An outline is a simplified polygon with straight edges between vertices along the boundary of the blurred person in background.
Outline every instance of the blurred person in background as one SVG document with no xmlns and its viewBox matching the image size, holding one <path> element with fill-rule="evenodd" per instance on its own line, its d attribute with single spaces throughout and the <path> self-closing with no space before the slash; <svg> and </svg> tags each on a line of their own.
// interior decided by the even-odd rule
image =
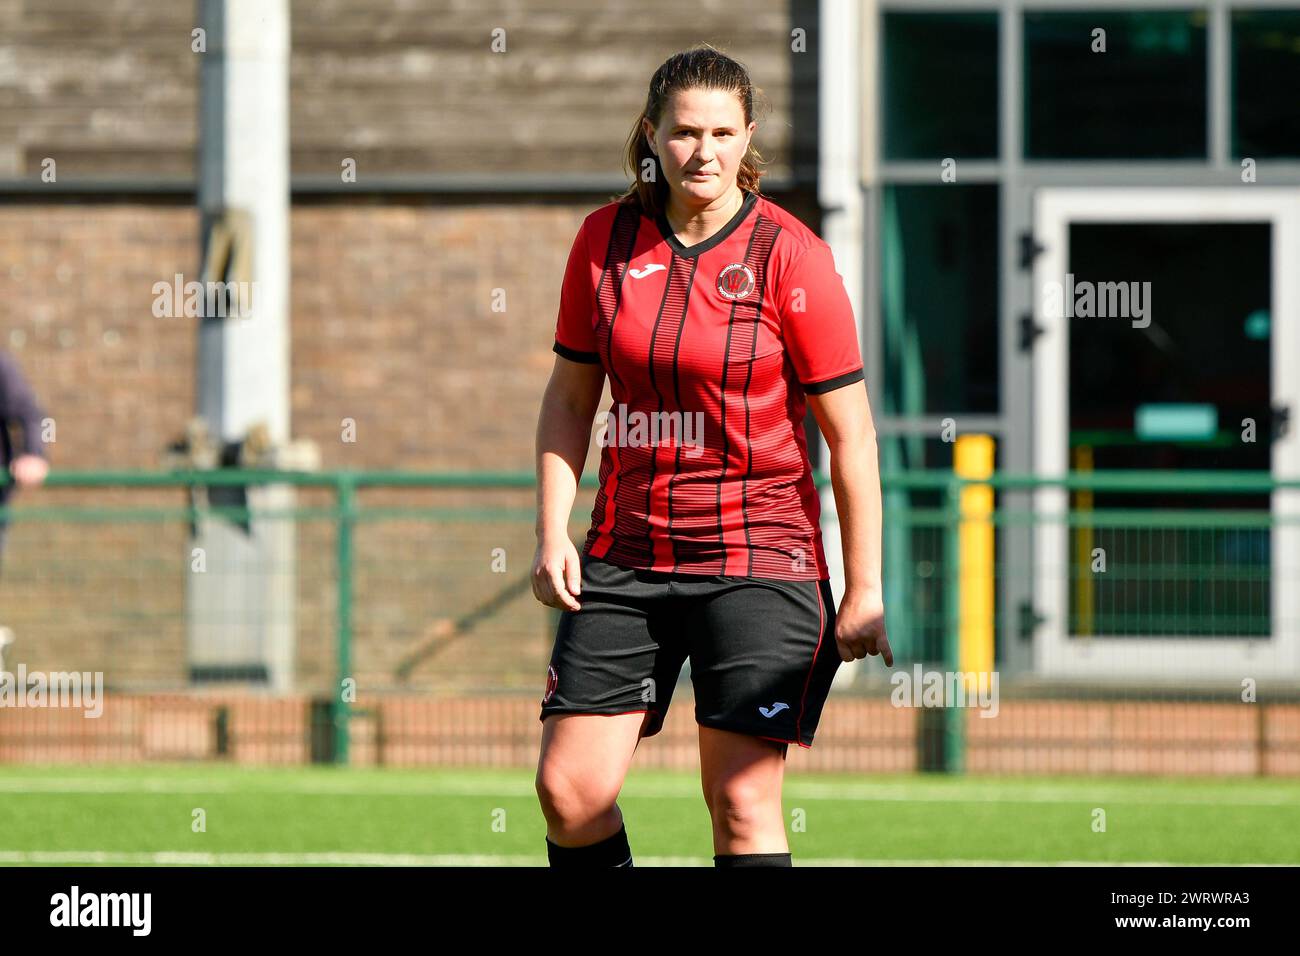
<svg viewBox="0 0 1300 956">
<path fill-rule="evenodd" d="M 7 506 L 16 487 L 37 487 L 44 481 L 49 469 L 42 440 L 42 413 L 31 387 L 15 360 L 6 352 L 0 351 L 0 462 L 11 479 L 0 487 L 0 507 Z M 0 557 L 2 557 L 7 520 L 0 516 Z M 22 434 L 21 444 L 16 447 L 10 428 L 16 424 L 20 427 Z"/>
</svg>

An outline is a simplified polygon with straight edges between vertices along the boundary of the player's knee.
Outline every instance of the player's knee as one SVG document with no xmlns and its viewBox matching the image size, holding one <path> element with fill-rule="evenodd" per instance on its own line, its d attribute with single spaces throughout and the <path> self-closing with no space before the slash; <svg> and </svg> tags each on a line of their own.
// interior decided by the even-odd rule
<svg viewBox="0 0 1300 956">
<path fill-rule="evenodd" d="M 716 825 L 735 835 L 742 835 L 751 830 L 758 828 L 769 812 L 773 797 L 762 787 L 741 777 L 734 777 L 717 783 L 706 791 L 706 802 Z"/>
<path fill-rule="evenodd" d="M 570 775 L 544 767 L 539 769 L 535 782 L 535 787 L 544 816 L 552 827 L 565 830 L 580 828 L 610 813 L 616 803 L 618 788 L 598 780 L 576 780 Z"/>
</svg>

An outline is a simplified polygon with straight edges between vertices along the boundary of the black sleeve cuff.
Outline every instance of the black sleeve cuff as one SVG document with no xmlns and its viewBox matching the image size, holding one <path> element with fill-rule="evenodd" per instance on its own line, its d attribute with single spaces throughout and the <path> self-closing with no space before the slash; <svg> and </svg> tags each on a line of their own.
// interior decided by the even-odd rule
<svg viewBox="0 0 1300 956">
<path fill-rule="evenodd" d="M 864 369 L 860 368 L 854 371 L 830 379 L 812 383 L 800 383 L 807 394 L 821 394 L 864 380 Z"/>
<path fill-rule="evenodd" d="M 562 357 L 571 361 L 588 364 L 599 364 L 599 357 L 598 353 L 577 351 L 569 348 L 556 341 L 553 346 L 553 351 Z"/>
</svg>

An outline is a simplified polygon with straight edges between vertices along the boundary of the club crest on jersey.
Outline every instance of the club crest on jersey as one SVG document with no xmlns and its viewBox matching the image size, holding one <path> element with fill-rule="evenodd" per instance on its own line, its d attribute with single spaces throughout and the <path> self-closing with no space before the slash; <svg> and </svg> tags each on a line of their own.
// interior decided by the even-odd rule
<svg viewBox="0 0 1300 956">
<path fill-rule="evenodd" d="M 746 297 L 755 287 L 755 278 L 753 272 L 748 266 L 742 263 L 732 263 L 723 268 L 717 277 L 717 288 L 720 295 L 729 300 L 736 300 Z"/>
<path fill-rule="evenodd" d="M 546 687 L 542 701 L 543 704 L 548 703 L 557 688 L 558 680 L 558 676 L 553 666 L 548 666 L 547 673 Z"/>
</svg>

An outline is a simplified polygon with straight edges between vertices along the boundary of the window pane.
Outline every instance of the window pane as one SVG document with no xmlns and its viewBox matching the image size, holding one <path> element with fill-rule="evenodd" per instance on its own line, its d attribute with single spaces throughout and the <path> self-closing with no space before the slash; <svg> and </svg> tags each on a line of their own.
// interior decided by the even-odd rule
<svg viewBox="0 0 1300 956">
<path fill-rule="evenodd" d="M 1232 18 L 1232 60 L 1233 156 L 1300 156 L 1300 11 L 1234 11 Z"/>
<path fill-rule="evenodd" d="M 1206 157 L 1207 151 L 1206 17 L 1202 11 L 1156 12 L 1124 12 L 1107 10 L 1087 13 L 1026 13 L 1024 19 L 1025 157 L 1033 159 L 1130 159 Z M 1094 31 L 1104 30 L 1105 52 L 1094 52 Z"/>
<path fill-rule="evenodd" d="M 884 156 L 889 159 L 996 158 L 998 153 L 998 18 L 996 13 L 952 14 L 889 13 L 884 16 L 883 68 L 884 86 Z"/>
<path fill-rule="evenodd" d="M 882 384 L 885 412 L 894 416 L 958 412 L 997 412 L 999 408 L 998 259 L 999 237 L 998 186 L 982 185 L 904 185 L 885 188 L 882 211 L 882 343 L 885 380 Z"/>
<path fill-rule="evenodd" d="M 1072 469 L 1101 471 L 1146 470 L 1176 473 L 1200 469 L 1271 471 L 1271 343 L 1267 330 L 1271 299 L 1272 247 L 1270 223 L 1233 222 L 1075 222 L 1069 228 L 1069 271 L 1078 287 L 1098 290 L 1096 304 L 1103 302 L 1102 282 L 1122 291 L 1129 282 L 1142 281 L 1145 314 L 1142 320 L 1118 317 L 1112 307 L 1128 297 L 1112 299 L 1105 306 L 1111 317 L 1077 316 L 1069 320 L 1068 413 Z M 1270 632 L 1270 529 L 1235 523 L 1225 527 L 1136 527 L 1110 517 L 1099 517 L 1095 525 L 1071 527 L 1070 634 L 1101 636 L 1269 637 Z M 1268 513 L 1271 496 L 1217 493 L 1179 494 L 1097 491 L 1086 495 L 1086 508 L 1114 514 L 1114 509 L 1224 509 Z M 1195 438 L 1150 435 L 1138 430 L 1143 408 L 1178 405 L 1209 408 L 1214 430 Z M 1092 549 L 1103 548 L 1114 573 L 1091 573 Z M 1258 421 L 1266 435 L 1259 441 L 1242 441 L 1242 421 Z"/>
</svg>

